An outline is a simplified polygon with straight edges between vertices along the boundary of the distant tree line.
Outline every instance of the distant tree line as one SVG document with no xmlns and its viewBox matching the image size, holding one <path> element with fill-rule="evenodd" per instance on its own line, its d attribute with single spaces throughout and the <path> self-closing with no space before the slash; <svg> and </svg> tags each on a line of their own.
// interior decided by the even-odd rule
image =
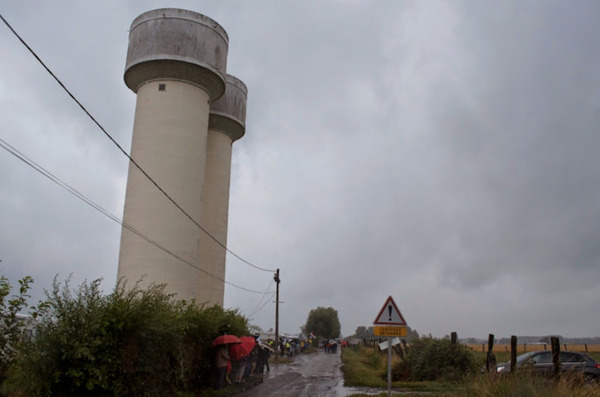
<svg viewBox="0 0 600 397">
<path fill-rule="evenodd" d="M 600 344 L 600 337 L 590 337 L 568 338 L 558 335 L 548 335 L 546 336 L 517 336 L 519 343 L 526 343 L 530 344 L 539 343 L 543 343 L 550 344 L 551 337 L 558 337 L 561 343 L 572 344 Z M 487 343 L 487 339 L 475 338 L 471 337 L 461 339 L 461 342 L 468 344 L 480 344 Z M 502 345 L 510 345 L 510 337 L 502 337 L 497 339 L 494 343 Z"/>
</svg>

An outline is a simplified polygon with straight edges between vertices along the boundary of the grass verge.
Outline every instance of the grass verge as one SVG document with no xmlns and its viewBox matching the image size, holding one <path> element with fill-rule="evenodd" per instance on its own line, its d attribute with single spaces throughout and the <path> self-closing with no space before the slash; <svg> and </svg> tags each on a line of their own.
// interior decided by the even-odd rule
<svg viewBox="0 0 600 397">
<path fill-rule="evenodd" d="M 342 363 L 342 371 L 344 375 L 344 385 L 351 387 L 365 387 L 387 389 L 387 352 L 383 352 L 371 347 L 359 346 L 352 347 L 344 348 L 341 355 Z M 449 385 L 439 382 L 396 381 L 392 383 L 392 388 L 396 390 L 419 392 L 426 392 L 437 394 L 448 390 Z M 400 358 L 395 354 L 393 354 L 392 364 L 400 361 Z"/>
<path fill-rule="evenodd" d="M 412 392 L 445 397 L 516 396 L 539 397 L 600 397 L 600 385 L 584 385 L 579 377 L 563 375 L 559 380 L 545 378 L 531 373 L 522 372 L 512 376 L 492 378 L 481 374 L 473 374 L 460 383 L 454 383 L 435 381 L 427 382 L 397 381 L 392 383 L 393 389 L 404 394 Z M 342 349 L 342 368 L 345 386 L 380 388 L 384 391 L 387 387 L 387 353 L 374 348 L 362 346 Z M 498 362 L 510 360 L 509 353 L 504 358 L 503 353 L 496 353 Z M 475 357 L 483 364 L 485 355 L 474 352 Z M 400 358 L 394 354 L 392 363 L 399 362 Z M 353 397 L 367 396 L 365 394 L 354 394 Z M 388 394 L 382 393 L 382 397 Z"/>
<path fill-rule="evenodd" d="M 600 397 L 600 388 L 596 385 L 583 385 L 580 377 L 576 376 L 563 376 L 558 380 L 546 378 L 530 373 L 519 373 L 514 375 L 495 379 L 485 376 L 473 376 L 463 385 L 459 387 L 454 392 L 443 395 L 446 397 L 469 397 L 492 396 L 516 396 L 539 397 Z"/>
</svg>

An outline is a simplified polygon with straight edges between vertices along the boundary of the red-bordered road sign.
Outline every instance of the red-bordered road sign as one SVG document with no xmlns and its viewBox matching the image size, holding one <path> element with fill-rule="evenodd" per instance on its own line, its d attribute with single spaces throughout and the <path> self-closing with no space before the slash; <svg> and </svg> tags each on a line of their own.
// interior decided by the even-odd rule
<svg viewBox="0 0 600 397">
<path fill-rule="evenodd" d="M 406 326 L 407 324 L 404 318 L 398 308 L 396 304 L 391 296 L 389 296 L 376 318 L 373 324 L 377 325 L 398 326 Z"/>
</svg>

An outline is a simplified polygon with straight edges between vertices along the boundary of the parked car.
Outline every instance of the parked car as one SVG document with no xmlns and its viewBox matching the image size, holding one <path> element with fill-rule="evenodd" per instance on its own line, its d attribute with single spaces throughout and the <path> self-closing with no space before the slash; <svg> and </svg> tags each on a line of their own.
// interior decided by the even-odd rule
<svg viewBox="0 0 600 397">
<path fill-rule="evenodd" d="M 600 379 L 600 364 L 595 360 L 585 353 L 561 351 L 560 355 L 562 372 L 581 373 L 586 381 L 598 382 Z M 517 369 L 529 368 L 537 372 L 548 376 L 553 374 L 554 368 L 551 351 L 533 351 L 522 354 L 517 357 Z M 497 372 L 501 374 L 510 372 L 510 362 L 506 362 L 497 364 Z"/>
</svg>

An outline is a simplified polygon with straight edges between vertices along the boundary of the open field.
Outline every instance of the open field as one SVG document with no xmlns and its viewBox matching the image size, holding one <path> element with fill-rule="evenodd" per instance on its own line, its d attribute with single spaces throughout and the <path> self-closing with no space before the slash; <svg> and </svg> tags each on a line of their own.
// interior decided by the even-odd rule
<svg viewBox="0 0 600 397">
<path fill-rule="evenodd" d="M 582 344 L 567 344 L 565 349 L 565 345 L 561 344 L 561 350 L 567 350 L 572 351 L 594 353 L 600 353 L 600 344 L 588 344 L 586 349 L 586 345 Z M 520 354 L 531 351 L 547 350 L 551 350 L 550 344 L 517 344 L 517 354 Z M 467 346 L 474 351 L 487 352 L 488 346 L 487 344 L 467 344 Z M 494 353 L 505 352 L 510 352 L 510 345 L 499 344 L 501 345 L 494 345 L 493 350 Z"/>
</svg>

